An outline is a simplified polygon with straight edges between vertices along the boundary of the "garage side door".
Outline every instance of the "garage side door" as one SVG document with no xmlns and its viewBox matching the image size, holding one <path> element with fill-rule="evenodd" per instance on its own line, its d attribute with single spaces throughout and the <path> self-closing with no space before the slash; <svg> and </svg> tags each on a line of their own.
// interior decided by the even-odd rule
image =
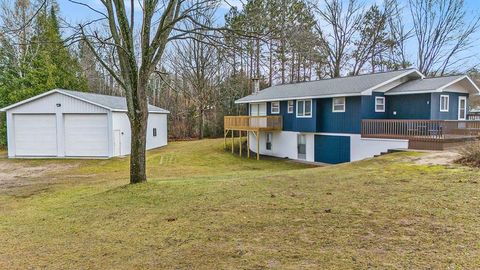
<svg viewBox="0 0 480 270">
<path fill-rule="evenodd" d="M 346 136 L 335 136 L 319 135 L 315 135 L 315 161 L 318 162 L 333 164 L 341 163 L 350 161 L 350 137 Z"/>
<path fill-rule="evenodd" d="M 65 141 L 65 155 L 73 157 L 104 157 L 108 156 L 108 119 L 106 114 L 65 114 L 64 117 Z"/>
<path fill-rule="evenodd" d="M 15 156 L 57 156 L 57 135 L 56 118 L 55 114 L 13 114 L 14 130 Z"/>
</svg>

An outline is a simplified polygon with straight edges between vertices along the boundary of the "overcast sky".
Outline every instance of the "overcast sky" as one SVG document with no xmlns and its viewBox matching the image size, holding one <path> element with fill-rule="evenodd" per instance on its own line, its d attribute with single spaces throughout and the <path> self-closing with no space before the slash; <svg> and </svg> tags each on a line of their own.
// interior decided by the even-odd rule
<svg viewBox="0 0 480 270">
<path fill-rule="evenodd" d="M 67 0 L 58 0 L 62 17 L 72 24 L 76 24 L 83 21 L 83 22 L 88 21 L 94 18 L 98 18 L 99 15 L 85 7 L 72 3 Z M 222 3 L 216 13 L 216 22 L 221 25 L 224 21 L 224 16 L 232 5 L 241 8 L 243 0 L 228 0 L 228 2 L 222 2 Z M 480 63 L 480 30 L 475 36 L 478 46 L 475 46 L 465 53 L 465 55 L 473 55 L 465 66 L 467 68 Z M 467 12 L 473 14 L 480 14 L 480 0 L 465 0 L 465 4 L 467 8 Z M 93 7 L 101 9 L 102 7 L 100 0 L 83 0 L 83 2 L 87 3 Z M 380 3 L 384 1 L 380 0 L 365 0 L 365 2 L 376 2 Z M 408 56 L 414 58 L 415 48 L 410 48 L 413 54 Z M 407 4 L 407 0 L 403 0 L 405 5 Z M 138 4 L 138 0 L 134 1 Z M 141 10 L 138 7 L 137 10 Z"/>
</svg>

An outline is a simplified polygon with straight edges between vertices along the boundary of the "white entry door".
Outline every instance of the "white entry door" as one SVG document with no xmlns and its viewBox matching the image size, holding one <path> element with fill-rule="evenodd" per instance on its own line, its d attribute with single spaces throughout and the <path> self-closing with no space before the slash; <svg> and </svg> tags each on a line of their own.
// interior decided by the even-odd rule
<svg viewBox="0 0 480 270">
<path fill-rule="evenodd" d="M 466 120 L 467 114 L 467 99 L 465 96 L 461 96 L 459 97 L 458 108 L 458 120 Z"/>
<path fill-rule="evenodd" d="M 16 156 L 57 156 L 57 135 L 56 114 L 13 114 L 14 135 L 14 147 Z"/>
<path fill-rule="evenodd" d="M 107 114 L 65 114 L 64 117 L 65 141 L 65 155 L 73 157 L 108 157 L 108 119 Z"/>
</svg>

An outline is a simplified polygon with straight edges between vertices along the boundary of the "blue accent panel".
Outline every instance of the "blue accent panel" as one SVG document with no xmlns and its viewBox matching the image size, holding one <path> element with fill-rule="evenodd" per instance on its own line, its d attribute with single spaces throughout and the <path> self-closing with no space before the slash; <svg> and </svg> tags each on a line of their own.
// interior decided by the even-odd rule
<svg viewBox="0 0 480 270">
<path fill-rule="evenodd" d="M 280 111 L 282 118 L 283 116 L 282 122 L 283 120 L 283 130 L 286 131 L 294 131 L 294 126 L 296 115 L 295 117 L 295 113 L 296 105 L 294 101 L 294 112 L 292 113 L 288 113 L 288 101 L 281 101 L 280 104 Z"/>
<path fill-rule="evenodd" d="M 293 131 L 304 132 L 315 132 L 317 127 L 317 121 L 318 117 L 317 110 L 318 104 L 317 106 L 318 100 L 316 99 L 312 99 L 312 117 L 308 118 L 300 118 L 296 117 L 296 100 L 295 103 L 295 107 L 294 114 L 295 120 L 293 124 Z"/>
<path fill-rule="evenodd" d="M 468 98 L 468 94 L 464 93 L 446 92 L 440 93 L 431 93 L 431 120 L 458 120 L 458 113 L 459 97 L 464 96 Z M 440 112 L 440 95 L 449 95 L 449 112 Z"/>
<path fill-rule="evenodd" d="M 361 99 L 362 104 L 361 105 L 361 111 L 362 119 L 383 119 L 387 118 L 388 114 L 387 115 L 388 109 L 387 107 L 388 103 L 388 97 L 385 98 L 385 112 L 375 112 L 375 98 L 379 96 L 384 98 L 384 93 L 377 92 L 373 92 L 371 96 L 362 96 Z"/>
<path fill-rule="evenodd" d="M 345 112 L 332 112 L 332 106 L 333 98 L 317 99 L 318 104 L 317 125 L 317 132 L 344 133 L 360 133 L 362 98 L 361 96 L 355 96 L 353 97 L 346 97 L 346 101 Z"/>
<path fill-rule="evenodd" d="M 315 153 L 314 161 L 319 162 L 334 164 L 346 162 L 350 161 L 350 136 L 339 136 L 319 135 L 315 135 L 315 147 L 314 145 Z"/>
<path fill-rule="evenodd" d="M 392 119 L 430 119 L 430 110 L 431 96 L 430 92 L 425 94 L 396 95 L 386 96 L 387 109 L 386 107 L 388 113 L 387 118 Z M 396 115 L 393 113 L 396 112 Z"/>
<path fill-rule="evenodd" d="M 280 101 L 280 114 L 271 114 L 271 102 L 267 102 L 267 115 L 277 115 L 282 116 L 283 126 L 283 130 L 286 131 L 309 132 L 315 132 L 316 130 L 317 108 L 317 104 L 316 100 L 312 100 L 312 118 L 296 118 L 296 100 L 294 100 L 294 112 L 290 114 L 288 112 L 288 101 Z"/>
</svg>

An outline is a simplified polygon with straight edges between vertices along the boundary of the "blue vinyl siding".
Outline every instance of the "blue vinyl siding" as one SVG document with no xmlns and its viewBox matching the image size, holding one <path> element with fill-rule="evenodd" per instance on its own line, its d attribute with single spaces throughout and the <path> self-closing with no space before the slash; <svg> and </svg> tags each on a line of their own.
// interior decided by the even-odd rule
<svg viewBox="0 0 480 270">
<path fill-rule="evenodd" d="M 425 94 L 396 95 L 386 96 L 387 112 L 387 118 L 392 119 L 430 119 L 430 110 L 431 96 L 430 92 Z M 396 112 L 396 115 L 393 114 Z"/>
<path fill-rule="evenodd" d="M 362 102 L 361 106 L 361 111 L 362 119 L 384 119 L 388 117 L 388 107 L 387 109 L 388 101 L 388 97 L 385 98 L 385 112 L 375 112 L 375 98 L 379 96 L 384 98 L 384 94 L 382 93 L 377 92 L 373 92 L 371 96 L 362 96 L 361 98 Z"/>
<path fill-rule="evenodd" d="M 440 93 L 431 93 L 431 120 L 458 120 L 458 113 L 459 97 L 462 96 L 468 97 L 468 94 L 463 93 L 448 92 L 444 92 Z M 449 95 L 449 112 L 440 112 L 440 95 Z"/>
<path fill-rule="evenodd" d="M 350 161 L 350 136 L 339 136 L 319 135 L 315 135 L 314 144 L 315 142 L 314 150 L 315 148 L 314 156 L 314 161 L 319 162 L 334 164 L 346 162 Z"/>
<path fill-rule="evenodd" d="M 317 101 L 318 105 L 317 124 L 317 132 L 346 133 L 360 133 L 361 113 L 362 100 L 360 96 L 353 97 L 345 97 L 346 101 L 345 112 L 332 112 L 332 104 L 333 100 L 332 98 L 318 99 Z"/>
<path fill-rule="evenodd" d="M 296 118 L 296 100 L 294 100 L 294 112 L 290 114 L 288 112 L 288 101 L 280 101 L 280 114 L 271 114 L 271 102 L 267 102 L 267 115 L 278 115 L 282 116 L 283 120 L 283 130 L 286 131 L 311 132 L 315 132 L 316 130 L 317 108 L 317 104 L 316 100 L 312 100 L 312 118 Z"/>
</svg>

